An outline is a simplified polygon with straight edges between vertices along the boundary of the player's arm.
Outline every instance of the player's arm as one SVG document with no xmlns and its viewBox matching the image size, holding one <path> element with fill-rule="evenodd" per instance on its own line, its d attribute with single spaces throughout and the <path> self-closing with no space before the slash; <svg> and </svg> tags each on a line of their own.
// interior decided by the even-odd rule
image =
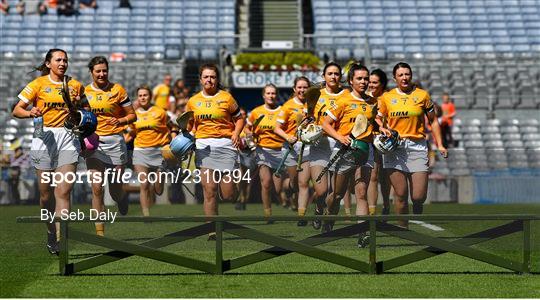
<svg viewBox="0 0 540 300">
<path fill-rule="evenodd" d="M 246 121 L 242 116 L 240 112 L 240 108 L 234 98 L 230 97 L 229 101 L 229 110 L 231 117 L 232 120 L 234 124 L 234 128 L 233 133 L 231 137 L 234 147 L 238 148 L 240 144 L 240 135 L 246 123 Z"/>
<path fill-rule="evenodd" d="M 433 109 L 426 112 L 427 117 L 431 127 L 432 134 L 436 142 L 439 151 L 444 158 L 448 158 L 448 152 L 446 148 L 442 145 L 441 131 L 438 119 L 436 116 L 435 111 L 434 109 Z"/>
<path fill-rule="evenodd" d="M 322 124 L 322 129 L 330 136 L 338 141 L 342 144 L 348 146 L 351 142 L 351 141 L 350 137 L 341 135 L 334 129 L 335 117 L 330 111 L 327 111 L 327 116 L 324 117 Z"/>
<path fill-rule="evenodd" d="M 281 123 L 279 119 L 278 119 L 275 126 L 274 131 L 277 135 L 284 139 L 290 144 L 292 145 L 293 144 L 297 141 L 297 139 L 296 135 L 289 135 L 285 132 L 283 128 L 286 125 L 283 123 Z"/>
<path fill-rule="evenodd" d="M 234 146 L 237 147 L 239 146 L 240 139 L 239 137 L 244 127 L 246 122 L 244 118 L 242 118 L 240 113 L 238 111 L 238 115 L 237 117 L 233 117 L 234 126 L 235 126 L 232 137 L 231 138 L 232 141 Z"/>
<path fill-rule="evenodd" d="M 14 106 L 12 113 L 12 116 L 18 118 L 31 118 L 38 117 L 42 115 L 41 109 L 37 107 L 33 107 L 29 110 L 27 110 L 29 104 L 22 100 L 18 100 L 20 101 Z"/>
<path fill-rule="evenodd" d="M 387 128 L 386 123 L 384 119 L 386 118 L 388 112 L 384 99 L 380 98 L 378 100 L 378 107 L 377 114 L 375 118 L 375 121 L 379 127 L 379 131 L 383 134 L 388 137 L 392 135 L 391 131 Z"/>
<path fill-rule="evenodd" d="M 115 126 L 119 126 L 131 124 L 137 120 L 137 117 L 134 110 L 132 105 L 127 106 L 122 106 L 124 117 L 119 118 L 113 117 L 107 120 L 107 123 Z"/>
<path fill-rule="evenodd" d="M 34 80 L 24 88 L 18 96 L 19 100 L 14 107 L 12 112 L 12 116 L 18 118 L 32 118 L 42 116 L 43 113 L 39 107 L 33 107 L 29 110 L 27 110 L 28 106 L 33 103 L 33 99 L 36 99 L 37 95 L 37 91 L 40 89 Z"/>
</svg>

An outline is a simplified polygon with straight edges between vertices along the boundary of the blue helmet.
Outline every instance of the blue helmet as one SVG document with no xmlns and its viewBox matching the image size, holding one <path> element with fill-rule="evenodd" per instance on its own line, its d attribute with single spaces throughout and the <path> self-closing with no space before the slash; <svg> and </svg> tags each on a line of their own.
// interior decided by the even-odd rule
<svg viewBox="0 0 540 300">
<path fill-rule="evenodd" d="M 194 149 L 195 146 L 194 139 L 189 133 L 181 133 L 178 135 L 171 141 L 170 146 L 171 151 L 178 159 L 183 160 L 185 159 L 187 154 Z"/>
<path fill-rule="evenodd" d="M 94 133 L 97 127 L 97 118 L 95 114 L 89 111 L 83 110 L 77 110 L 77 114 L 74 116 L 69 116 L 67 120 L 66 120 L 64 124 L 65 128 L 71 131 L 75 134 L 80 136 L 84 138 L 89 136 Z"/>
</svg>

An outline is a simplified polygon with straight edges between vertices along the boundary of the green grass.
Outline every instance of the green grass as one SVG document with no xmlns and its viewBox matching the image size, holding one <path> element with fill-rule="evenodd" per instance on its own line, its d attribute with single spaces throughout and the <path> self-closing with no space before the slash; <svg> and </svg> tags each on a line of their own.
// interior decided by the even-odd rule
<svg viewBox="0 0 540 300">
<path fill-rule="evenodd" d="M 394 269 L 382 275 L 367 275 L 350 269 L 297 254 L 287 255 L 231 271 L 225 275 L 209 275 L 181 267 L 138 257 L 132 257 L 66 277 L 58 275 L 58 258 L 47 253 L 44 246 L 46 230 L 42 224 L 17 224 L 14 219 L 18 216 L 39 215 L 39 208 L 34 206 L 1 207 L 0 220 L 1 230 L 0 283 L 0 297 L 71 297 L 75 298 L 124 297 L 134 298 L 187 297 L 200 298 L 235 297 L 249 298 L 270 297 L 290 298 L 295 297 L 326 298 L 413 297 L 417 298 L 432 297 L 457 298 L 469 297 L 540 298 L 540 222 L 533 222 L 533 251 L 532 255 L 533 275 L 518 275 L 506 270 L 453 254 L 446 254 Z M 174 223 L 116 223 L 106 226 L 106 236 L 137 243 L 194 225 Z M 540 205 L 456 205 L 426 205 L 425 214 L 472 214 L 523 213 L 540 215 Z M 443 232 L 436 232 L 411 224 L 411 229 L 450 240 L 503 223 L 499 221 L 447 222 L 430 222 L 445 228 Z M 516 233 L 473 247 L 518 261 L 522 259 L 522 233 Z M 204 236 L 163 248 L 167 251 L 207 261 L 214 262 L 214 242 L 207 242 Z M 299 228 L 293 223 L 283 221 L 270 226 L 258 222 L 245 222 L 246 226 L 292 240 L 300 240 L 316 233 L 311 227 Z M 378 261 L 419 250 L 422 246 L 379 233 L 377 237 L 379 247 L 377 251 Z M 224 244 L 224 258 L 229 259 L 264 249 L 265 245 L 226 234 Z M 356 238 L 350 237 L 318 247 L 367 262 L 369 250 L 356 248 Z M 156 216 L 201 215 L 202 206 L 167 205 L 153 207 L 151 213 Z M 70 241 L 70 259 L 75 260 L 106 250 L 99 247 Z M 221 215 L 260 215 L 262 210 L 261 205 L 248 205 L 248 210 L 243 212 L 234 211 L 231 204 L 223 204 L 220 208 Z M 93 232 L 93 224 L 74 224 L 80 230 Z M 294 215 L 291 211 L 274 207 L 274 215 Z M 139 207 L 133 204 L 129 215 L 140 215 Z M 89 207 L 75 207 L 87 211 Z"/>
</svg>

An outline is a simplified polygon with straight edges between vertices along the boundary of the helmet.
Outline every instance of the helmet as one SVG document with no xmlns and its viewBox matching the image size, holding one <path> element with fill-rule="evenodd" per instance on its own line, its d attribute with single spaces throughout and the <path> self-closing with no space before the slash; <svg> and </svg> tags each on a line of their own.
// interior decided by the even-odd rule
<svg viewBox="0 0 540 300">
<path fill-rule="evenodd" d="M 353 140 L 350 145 L 349 150 L 344 156 L 344 159 L 357 164 L 364 164 L 368 157 L 369 153 L 369 144 L 363 141 L 359 140 Z"/>
<path fill-rule="evenodd" d="M 165 161 L 170 162 L 176 162 L 176 158 L 174 154 L 172 153 L 170 145 L 166 145 L 162 147 L 161 154 Z"/>
<path fill-rule="evenodd" d="M 320 138 L 322 134 L 322 130 L 321 126 L 316 125 L 312 123 L 300 130 L 300 140 L 304 143 L 306 144 L 310 144 L 314 143 Z"/>
<path fill-rule="evenodd" d="M 386 135 L 382 134 L 375 136 L 373 144 L 377 150 L 384 154 L 385 154 L 389 153 L 393 151 L 399 146 L 400 140 L 399 134 L 397 131 L 391 130 L 391 136 L 387 137 Z"/>
<path fill-rule="evenodd" d="M 184 159 L 189 152 L 193 150 L 195 145 L 194 140 L 194 138 L 188 133 L 186 133 L 182 132 L 182 133 L 178 135 L 171 141 L 170 145 L 170 149 L 176 158 L 181 159 L 179 160 L 184 160 Z"/>
<path fill-rule="evenodd" d="M 75 134 L 84 138 L 89 136 L 94 133 L 97 127 L 97 118 L 94 113 L 84 110 L 77 110 L 77 113 L 73 116 L 69 116 L 64 123 L 64 127 Z"/>
</svg>

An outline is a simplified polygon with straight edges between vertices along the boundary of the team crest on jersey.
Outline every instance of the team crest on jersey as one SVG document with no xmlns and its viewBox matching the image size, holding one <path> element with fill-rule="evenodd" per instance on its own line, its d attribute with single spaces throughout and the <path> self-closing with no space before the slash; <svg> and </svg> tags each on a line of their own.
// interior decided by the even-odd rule
<svg viewBox="0 0 540 300">
<path fill-rule="evenodd" d="M 416 104 L 418 100 L 418 97 L 413 97 L 413 102 Z"/>
<path fill-rule="evenodd" d="M 325 99 L 324 98 L 320 98 L 318 102 L 320 103 L 324 103 L 325 101 Z"/>
<path fill-rule="evenodd" d="M 202 103 L 201 102 L 197 102 L 196 105 L 197 107 L 201 107 L 202 105 Z"/>
<path fill-rule="evenodd" d="M 88 101 L 92 100 L 93 96 L 91 95 L 87 95 L 87 100 L 90 100 Z"/>
<path fill-rule="evenodd" d="M 351 104 L 351 108 L 354 109 L 356 109 L 358 107 L 357 104 Z"/>
<path fill-rule="evenodd" d="M 46 87 L 45 89 L 45 93 L 51 93 L 51 91 L 52 91 L 50 87 Z"/>
<path fill-rule="evenodd" d="M 394 98 L 392 99 L 391 100 L 391 104 L 395 105 L 396 104 L 398 103 L 398 100 Z"/>
</svg>

